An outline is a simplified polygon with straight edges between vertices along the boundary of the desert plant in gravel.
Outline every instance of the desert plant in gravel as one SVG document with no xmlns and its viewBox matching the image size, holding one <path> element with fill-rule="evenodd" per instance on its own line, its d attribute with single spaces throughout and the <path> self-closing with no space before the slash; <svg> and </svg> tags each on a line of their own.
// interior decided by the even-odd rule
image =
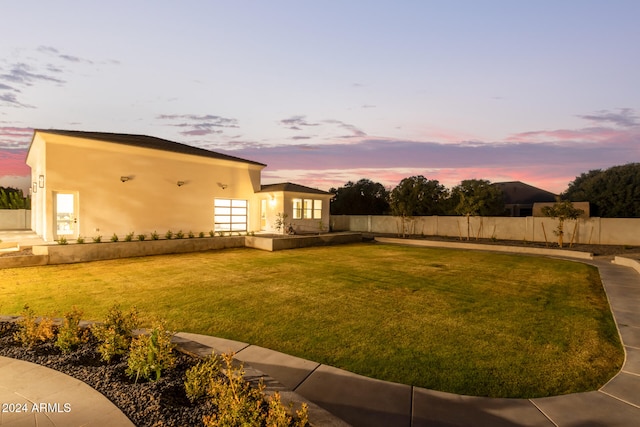
<svg viewBox="0 0 640 427">
<path fill-rule="evenodd" d="M 172 332 L 167 331 L 163 323 L 159 323 L 152 328 L 149 334 L 141 334 L 132 340 L 129 353 L 128 364 L 126 372 L 129 377 L 135 377 L 136 384 L 140 378 L 141 379 L 156 381 L 160 379 L 162 371 L 171 368 L 175 363 L 175 356 L 173 353 L 174 346 L 171 342 Z"/>
<path fill-rule="evenodd" d="M 129 242 L 133 241 L 134 233 L 133 231 L 125 235 L 125 239 L 123 239 L 127 242 Z"/>
<path fill-rule="evenodd" d="M 75 307 L 72 310 L 64 315 L 63 324 L 59 328 L 55 345 L 64 353 L 69 353 L 77 348 L 84 340 L 82 331 L 79 325 L 83 312 Z"/>
<path fill-rule="evenodd" d="M 220 365 L 218 357 L 217 358 L 214 354 L 202 360 L 195 366 L 187 370 L 184 384 L 187 397 L 192 403 L 209 395 L 211 387 L 211 382 L 220 374 Z"/>
<path fill-rule="evenodd" d="M 146 238 L 146 234 L 142 233 L 144 234 L 138 234 L 137 238 L 138 238 L 139 241 L 144 241 Z"/>
<path fill-rule="evenodd" d="M 174 234 L 173 233 L 171 230 L 168 230 L 165 234 L 165 238 L 168 240 L 172 239 Z"/>
<path fill-rule="evenodd" d="M 151 233 L 150 236 L 152 240 L 159 240 L 159 234 L 155 231 Z"/>
<path fill-rule="evenodd" d="M 138 313 L 135 307 L 130 309 L 127 313 L 123 313 L 116 304 L 109 311 L 103 324 L 98 324 L 92 327 L 92 334 L 98 339 L 99 343 L 97 349 L 100 354 L 102 359 L 108 363 L 115 357 L 126 353 L 129 348 L 132 338 L 132 330 L 138 327 Z"/>
<path fill-rule="evenodd" d="M 117 234 L 115 232 L 111 237 L 111 239 L 110 237 L 111 242 L 118 242 L 119 240 L 119 238 Z"/>
<path fill-rule="evenodd" d="M 39 319 L 35 316 L 35 312 L 27 305 L 25 305 L 20 319 L 17 323 L 19 328 L 13 337 L 24 346 L 31 348 L 37 343 L 45 341 L 54 337 L 54 324 L 52 319 L 44 317 Z"/>
<path fill-rule="evenodd" d="M 233 365 L 233 354 L 222 354 L 223 374 L 210 379 L 208 386 L 207 393 L 217 408 L 217 413 L 204 417 L 203 422 L 206 427 L 239 426 L 267 426 L 282 427 L 286 426 L 303 427 L 308 425 L 308 410 L 306 404 L 302 404 L 301 409 L 295 412 L 295 418 L 291 416 L 282 404 L 278 392 L 270 398 L 266 397 L 262 381 L 256 388 L 244 379 L 245 372 L 243 366 Z"/>
</svg>

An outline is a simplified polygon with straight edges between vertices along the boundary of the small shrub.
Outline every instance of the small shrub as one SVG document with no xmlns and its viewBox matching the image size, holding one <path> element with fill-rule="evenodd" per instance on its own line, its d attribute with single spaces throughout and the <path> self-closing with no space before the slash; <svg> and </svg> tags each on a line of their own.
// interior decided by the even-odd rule
<svg viewBox="0 0 640 427">
<path fill-rule="evenodd" d="M 135 308 L 131 308 L 128 313 L 123 313 L 116 304 L 109 311 L 103 324 L 96 325 L 92 328 L 92 332 L 99 342 L 97 349 L 100 354 L 102 359 L 108 363 L 115 357 L 119 355 L 125 354 L 129 347 L 132 339 L 132 330 L 138 327 L 138 313 Z"/>
<path fill-rule="evenodd" d="M 67 245 L 68 243 L 66 237 L 62 236 L 61 235 L 57 241 L 57 243 L 60 245 Z"/>
<path fill-rule="evenodd" d="M 210 383 L 220 374 L 220 366 L 218 358 L 213 353 L 212 355 L 199 362 L 198 364 L 187 370 L 184 384 L 186 394 L 190 401 L 194 402 L 200 399 L 211 395 L 210 388 Z"/>
<path fill-rule="evenodd" d="M 155 231 L 151 233 L 150 236 L 152 240 L 159 240 L 159 236 L 157 232 Z"/>
<path fill-rule="evenodd" d="M 217 376 L 209 382 L 207 393 L 217 408 L 217 413 L 210 416 L 203 417 L 204 426 L 211 427 L 249 425 L 265 425 L 277 427 L 284 426 L 304 427 L 308 425 L 307 405 L 303 404 L 301 409 L 296 412 L 296 419 L 289 415 L 281 402 L 280 397 L 277 393 L 267 401 L 264 392 L 264 386 L 261 382 L 257 387 L 252 387 L 243 377 L 245 372 L 242 365 L 236 367 L 232 365 L 233 354 L 222 355 L 224 376 Z"/>
<path fill-rule="evenodd" d="M 110 237 L 111 242 L 118 242 L 119 240 L 119 238 L 115 232 L 111 237 L 111 239 Z"/>
<path fill-rule="evenodd" d="M 100 243 L 101 241 L 102 236 L 100 235 L 93 237 L 92 239 L 94 243 Z"/>
<path fill-rule="evenodd" d="M 79 244 L 84 244 L 85 242 L 85 241 L 84 237 L 80 236 L 79 235 L 76 241 Z"/>
<path fill-rule="evenodd" d="M 224 232 L 222 231 L 218 231 L 217 233 L 219 237 L 223 237 L 224 236 Z"/>
<path fill-rule="evenodd" d="M 21 315 L 22 317 L 17 323 L 18 327 L 18 331 L 14 334 L 14 338 L 24 346 L 30 348 L 37 343 L 45 341 L 54 337 L 54 327 L 52 319 L 43 317 L 38 321 L 33 310 L 26 304 Z"/>
<path fill-rule="evenodd" d="M 131 232 L 126 235 L 124 240 L 127 242 L 131 242 L 132 241 L 134 236 L 134 232 L 133 231 Z"/>
<path fill-rule="evenodd" d="M 185 235 L 184 234 L 182 230 L 179 230 L 175 235 L 176 239 L 183 239 Z"/>
<path fill-rule="evenodd" d="M 201 231 L 202 232 L 199 232 L 198 236 L 199 238 L 203 238 L 205 237 L 205 233 Z"/>
<path fill-rule="evenodd" d="M 168 230 L 165 234 L 165 238 L 169 240 L 172 239 L 173 236 L 173 232 L 170 230 Z"/>
<path fill-rule="evenodd" d="M 149 335 L 142 334 L 132 340 L 130 350 L 128 361 L 128 367 L 126 372 L 129 377 L 135 376 L 135 383 L 140 378 L 156 381 L 160 379 L 162 371 L 172 367 L 175 363 L 175 357 L 173 353 L 173 345 L 171 342 L 171 337 L 173 333 L 167 331 L 162 323 L 154 326 Z"/>
<path fill-rule="evenodd" d="M 215 235 L 214 231 L 212 230 L 209 231 L 209 236 L 212 237 L 216 236 Z"/>
<path fill-rule="evenodd" d="M 83 342 L 83 339 L 79 325 L 83 312 L 75 307 L 73 307 L 72 311 L 65 314 L 64 317 L 63 324 L 59 329 L 57 339 L 55 345 L 64 353 L 69 353 L 75 349 L 79 344 Z"/>
<path fill-rule="evenodd" d="M 194 238 L 195 236 L 195 234 L 190 230 L 188 233 L 188 237 L 190 238 Z"/>
<path fill-rule="evenodd" d="M 146 234 L 139 234 L 137 237 L 139 241 L 144 241 L 146 237 Z"/>
</svg>

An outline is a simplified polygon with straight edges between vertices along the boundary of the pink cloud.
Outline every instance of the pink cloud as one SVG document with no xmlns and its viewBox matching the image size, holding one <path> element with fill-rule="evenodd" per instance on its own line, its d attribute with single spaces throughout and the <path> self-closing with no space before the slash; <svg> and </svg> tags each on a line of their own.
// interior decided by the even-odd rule
<svg viewBox="0 0 640 427">
<path fill-rule="evenodd" d="M 28 127 L 4 126 L 0 126 L 0 149 L 5 148 L 5 149 L 26 148 L 29 146 L 33 133 L 33 129 Z"/>
<path fill-rule="evenodd" d="M 0 149 L 0 177 L 7 176 L 23 176 L 30 175 L 30 169 L 25 163 L 27 151 L 23 149 L 19 150 L 12 150 Z"/>
</svg>

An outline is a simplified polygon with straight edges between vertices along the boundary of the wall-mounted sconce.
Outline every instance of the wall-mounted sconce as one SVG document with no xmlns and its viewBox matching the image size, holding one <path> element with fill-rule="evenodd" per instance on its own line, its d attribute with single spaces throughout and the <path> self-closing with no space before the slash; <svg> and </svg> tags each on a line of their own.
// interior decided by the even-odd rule
<svg viewBox="0 0 640 427">
<path fill-rule="evenodd" d="M 271 195 L 271 197 L 269 201 L 269 204 L 272 208 L 276 206 L 276 201 L 275 196 Z"/>
<path fill-rule="evenodd" d="M 181 187 L 181 186 L 185 185 L 185 181 L 177 181 L 177 186 Z"/>
<path fill-rule="evenodd" d="M 37 193 L 37 190 L 38 186 L 37 182 L 34 181 L 32 185 L 32 193 Z"/>
<path fill-rule="evenodd" d="M 123 181 L 123 183 L 128 181 L 132 179 L 130 176 L 121 176 L 120 179 L 122 183 Z"/>
<path fill-rule="evenodd" d="M 218 182 L 217 185 L 223 190 L 225 190 L 228 186 L 229 185 L 225 184 Z"/>
<path fill-rule="evenodd" d="M 39 175 L 39 177 L 38 184 L 40 188 L 44 188 L 45 179 L 44 175 Z"/>
</svg>

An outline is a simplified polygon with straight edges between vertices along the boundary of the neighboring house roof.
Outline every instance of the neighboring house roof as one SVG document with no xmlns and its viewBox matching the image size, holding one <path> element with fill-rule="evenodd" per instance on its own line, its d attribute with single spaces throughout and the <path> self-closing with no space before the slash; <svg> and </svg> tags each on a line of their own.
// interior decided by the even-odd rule
<svg viewBox="0 0 640 427">
<path fill-rule="evenodd" d="M 262 166 L 266 166 L 265 164 L 228 155 L 215 152 L 208 150 L 155 137 L 143 135 L 125 134 L 98 132 L 70 131 L 71 130 L 36 129 L 33 133 L 39 132 L 102 141 L 106 142 L 159 150 L 178 153 L 218 159 L 245 163 Z"/>
<path fill-rule="evenodd" d="M 541 202 L 556 202 L 556 195 L 547 191 L 524 183 L 519 181 L 514 181 L 508 182 L 493 183 L 502 190 L 504 202 L 508 205 L 513 204 L 531 204 Z"/>
<path fill-rule="evenodd" d="M 294 192 L 316 194 L 329 195 L 333 194 L 328 192 L 317 189 L 312 188 L 297 184 L 287 182 L 285 183 L 272 184 L 266 185 L 262 185 L 260 192 L 266 192 L 281 191 Z"/>
</svg>

